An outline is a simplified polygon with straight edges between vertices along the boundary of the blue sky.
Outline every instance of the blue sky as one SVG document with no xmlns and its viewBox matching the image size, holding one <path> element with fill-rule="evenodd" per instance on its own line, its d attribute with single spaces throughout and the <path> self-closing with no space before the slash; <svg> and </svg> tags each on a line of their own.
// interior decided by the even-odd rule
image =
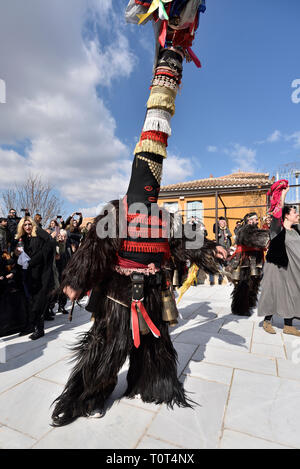
<svg viewBox="0 0 300 469">
<path fill-rule="evenodd" d="M 5 58 L 0 65 L 0 78 L 7 82 L 7 104 L 0 104 L 0 188 L 5 188 L 13 181 L 19 182 L 27 171 L 38 172 L 55 184 L 65 203 L 65 213 L 82 209 L 86 215 L 95 215 L 101 203 L 124 194 L 128 182 L 133 149 L 142 127 L 152 73 L 154 43 L 151 24 L 141 27 L 124 24 L 123 13 L 127 2 L 122 0 L 73 0 L 37 2 L 29 0 L 23 8 L 17 0 L 11 0 L 0 17 L 0 54 Z M 300 98 L 300 0 L 253 0 L 249 2 L 238 0 L 207 0 L 207 12 L 202 16 L 193 49 L 203 63 L 200 71 L 192 64 L 185 64 L 181 91 L 177 98 L 168 150 L 169 156 L 164 169 L 164 184 L 187 180 L 222 175 L 238 170 L 270 172 L 272 176 L 280 166 L 292 162 L 300 163 L 300 104 L 292 103 L 293 83 L 297 78 Z"/>
</svg>

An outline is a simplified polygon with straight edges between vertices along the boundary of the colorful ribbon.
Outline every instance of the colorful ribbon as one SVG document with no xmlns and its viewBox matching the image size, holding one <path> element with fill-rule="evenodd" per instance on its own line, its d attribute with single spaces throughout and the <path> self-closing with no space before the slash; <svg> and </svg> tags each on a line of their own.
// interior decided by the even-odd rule
<svg viewBox="0 0 300 469">
<path fill-rule="evenodd" d="M 131 312 L 132 330 L 134 345 L 138 349 L 140 345 L 140 340 L 139 325 L 137 307 L 144 318 L 145 321 L 153 335 L 157 338 L 161 336 L 160 332 L 154 324 L 150 318 L 141 300 L 133 300 L 131 306 Z"/>
<path fill-rule="evenodd" d="M 138 16 L 140 20 L 138 24 L 139 24 L 143 23 L 146 19 L 158 9 L 159 10 L 158 14 L 160 19 L 163 20 L 169 20 L 169 17 L 165 9 L 164 3 L 168 3 L 172 1 L 173 0 L 153 0 L 147 12 L 147 13 L 140 15 L 141 14 L 136 15 Z"/>
</svg>

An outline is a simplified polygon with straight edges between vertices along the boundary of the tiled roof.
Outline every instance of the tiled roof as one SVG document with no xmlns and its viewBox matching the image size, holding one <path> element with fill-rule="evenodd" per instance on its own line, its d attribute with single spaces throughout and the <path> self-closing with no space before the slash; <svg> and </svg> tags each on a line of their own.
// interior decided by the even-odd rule
<svg viewBox="0 0 300 469">
<path fill-rule="evenodd" d="M 171 191 L 197 190 L 198 189 L 209 189 L 226 188 L 251 187 L 264 186 L 268 187 L 272 184 L 272 180 L 269 178 L 269 174 L 265 173 L 238 172 L 232 174 L 219 177 L 216 178 L 212 177 L 204 179 L 189 181 L 181 183 L 173 184 L 161 187 L 161 193 Z"/>
<path fill-rule="evenodd" d="M 85 227 L 89 222 L 93 223 L 93 222 L 95 218 L 96 217 L 86 217 L 84 218 L 83 219 L 82 226 Z"/>
</svg>

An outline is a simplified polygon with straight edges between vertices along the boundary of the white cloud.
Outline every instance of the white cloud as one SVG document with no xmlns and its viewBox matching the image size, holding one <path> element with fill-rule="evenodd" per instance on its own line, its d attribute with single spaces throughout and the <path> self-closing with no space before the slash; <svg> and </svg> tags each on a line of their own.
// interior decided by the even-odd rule
<svg viewBox="0 0 300 469">
<path fill-rule="evenodd" d="M 237 172 L 239 170 L 247 172 L 251 172 L 256 170 L 256 164 L 257 166 L 256 157 L 256 150 L 251 149 L 236 143 L 232 145 L 230 149 L 225 150 L 225 153 L 229 155 L 233 161 L 238 165 L 232 169 Z"/>
<path fill-rule="evenodd" d="M 96 85 L 110 86 L 114 80 L 129 76 L 135 64 L 135 58 L 130 51 L 129 45 L 120 25 L 120 15 L 115 15 L 112 6 L 112 0 L 55 0 L 44 2 L 10 0 L 2 10 L 0 18 L 0 40 L 1 74 L 7 85 L 7 104 L 0 106 L 0 145 L 14 145 L 25 140 L 29 143 L 22 156 L 15 151 L 0 149 L 0 187 L 8 187 L 12 181 L 19 182 L 28 172 L 44 174 L 59 189 L 64 197 L 73 202 L 84 200 L 89 204 L 97 204 L 117 196 L 126 189 L 130 168 L 129 151 L 125 144 L 115 136 L 116 123 L 110 111 L 96 92 Z M 85 30 L 86 18 L 96 29 L 96 21 L 102 30 L 109 33 L 110 45 L 103 45 L 100 38 Z"/>
<path fill-rule="evenodd" d="M 254 142 L 255 144 L 260 145 L 267 143 L 273 143 L 277 142 L 282 139 L 283 136 L 281 132 L 282 131 L 276 130 L 271 134 L 264 140 Z"/>
<path fill-rule="evenodd" d="M 282 136 L 281 132 L 279 130 L 275 130 L 267 139 L 267 142 L 272 143 L 276 142 L 280 140 Z"/>
<path fill-rule="evenodd" d="M 210 145 L 207 147 L 207 151 L 212 153 L 217 152 L 218 148 L 215 146 Z"/>
<path fill-rule="evenodd" d="M 300 148 L 300 131 L 297 131 L 290 135 L 286 135 L 285 138 L 288 141 L 292 141 L 293 143 L 293 147 L 297 149 Z"/>
<path fill-rule="evenodd" d="M 182 158 L 178 156 L 174 155 L 168 155 L 168 157 L 164 160 L 163 165 L 163 171 L 162 186 L 174 183 L 182 182 L 193 175 L 193 165 L 190 159 L 186 158 Z"/>
</svg>

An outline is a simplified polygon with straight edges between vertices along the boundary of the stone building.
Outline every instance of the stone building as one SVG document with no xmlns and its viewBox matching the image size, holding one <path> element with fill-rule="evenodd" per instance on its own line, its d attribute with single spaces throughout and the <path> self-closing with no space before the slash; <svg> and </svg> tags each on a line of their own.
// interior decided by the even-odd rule
<svg viewBox="0 0 300 469">
<path fill-rule="evenodd" d="M 269 178 L 269 174 L 263 173 L 237 172 L 232 174 L 220 177 L 212 177 L 164 186 L 161 189 L 158 204 L 165 207 L 171 211 L 179 211 L 185 223 L 192 215 L 203 221 L 208 232 L 210 238 L 214 237 L 213 230 L 213 226 L 219 216 L 226 216 L 230 230 L 233 233 L 237 221 L 244 217 L 245 214 L 251 211 L 256 211 L 261 219 L 266 214 L 267 208 L 267 193 L 274 180 Z"/>
</svg>

